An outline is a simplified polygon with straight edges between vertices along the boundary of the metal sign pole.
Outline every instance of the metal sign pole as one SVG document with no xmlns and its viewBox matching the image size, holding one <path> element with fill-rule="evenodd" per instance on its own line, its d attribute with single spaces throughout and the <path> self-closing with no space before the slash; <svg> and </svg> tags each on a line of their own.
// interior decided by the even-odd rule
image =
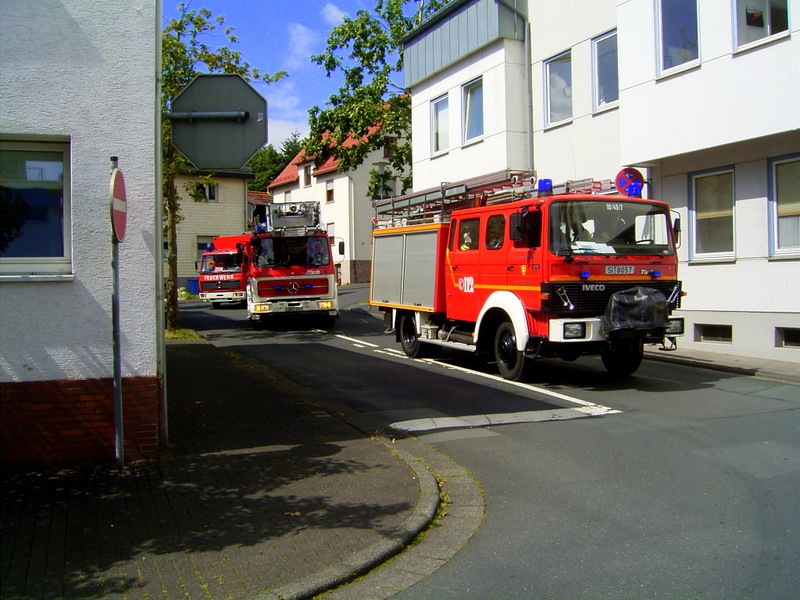
<svg viewBox="0 0 800 600">
<path fill-rule="evenodd" d="M 122 399 L 120 327 L 119 277 L 119 243 L 115 236 L 112 242 L 113 251 L 112 256 L 113 280 L 112 305 L 113 351 L 113 382 L 114 400 L 116 448 L 115 454 L 118 467 L 123 469 L 124 463 L 123 404 Z"/>
</svg>

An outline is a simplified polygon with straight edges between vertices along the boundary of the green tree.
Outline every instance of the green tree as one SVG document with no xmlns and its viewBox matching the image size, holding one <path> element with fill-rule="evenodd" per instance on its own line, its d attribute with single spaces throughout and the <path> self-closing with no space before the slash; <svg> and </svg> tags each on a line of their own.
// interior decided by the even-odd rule
<svg viewBox="0 0 800 600">
<path fill-rule="evenodd" d="M 404 192 L 411 187 L 411 177 L 407 170 L 411 163 L 411 107 L 409 94 L 395 80 L 400 78 L 403 66 L 401 39 L 445 4 L 448 0 L 376 0 L 375 11 L 359 10 L 354 18 L 347 17 L 330 32 L 325 53 L 311 57 L 312 61 L 323 67 L 330 77 L 335 71 L 343 75 L 343 84 L 335 95 L 331 96 L 324 109 L 314 106 L 310 111 L 310 134 L 305 147 L 319 165 L 332 155 L 337 159 L 341 172 L 361 165 L 371 151 L 388 145 L 389 164 L 382 172 L 372 169 L 369 194 L 378 196 L 385 180 L 397 177 Z M 360 139 L 361 143 L 345 146 L 348 137 Z M 416 5 L 415 11 L 405 5 Z"/>
<path fill-rule="evenodd" d="M 162 33 L 162 111 L 169 111 L 172 101 L 191 81 L 198 73 L 221 73 L 238 74 L 247 80 L 261 80 L 268 83 L 283 78 L 287 74 L 281 71 L 272 76 L 261 73 L 242 60 L 241 53 L 224 46 L 214 49 L 203 43 L 204 35 L 222 27 L 229 43 L 238 42 L 231 27 L 225 27 L 224 15 L 212 18 L 212 12 L 205 8 L 189 11 L 184 3 L 177 7 L 181 16 L 169 21 Z M 166 287 L 166 327 L 171 332 L 179 327 L 177 293 L 177 259 L 176 242 L 177 226 L 181 219 L 178 191 L 175 185 L 175 176 L 192 173 L 192 166 L 171 144 L 171 123 L 165 118 L 162 125 L 163 192 L 163 212 L 164 234 L 168 244 Z M 191 189 L 189 195 L 193 197 L 197 194 Z"/>
<path fill-rule="evenodd" d="M 283 141 L 280 151 L 276 150 L 272 144 L 265 146 L 249 161 L 248 166 L 256 178 L 248 183 L 248 190 L 266 192 L 270 183 L 291 161 L 301 149 L 303 144 L 298 131 L 293 131 L 289 138 Z"/>
</svg>

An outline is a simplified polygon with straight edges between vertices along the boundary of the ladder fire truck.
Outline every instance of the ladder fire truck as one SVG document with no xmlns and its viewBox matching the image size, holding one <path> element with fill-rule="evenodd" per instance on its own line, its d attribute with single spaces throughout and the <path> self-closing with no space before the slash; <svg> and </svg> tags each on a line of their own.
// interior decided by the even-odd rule
<svg viewBox="0 0 800 600">
<path fill-rule="evenodd" d="M 323 326 L 330 327 L 339 316 L 336 266 L 333 259 L 331 239 L 321 227 L 319 202 L 296 202 L 268 205 L 267 221 L 243 246 L 244 262 L 249 281 L 247 288 L 247 316 L 255 326 L 264 325 L 272 316 L 295 314 L 318 317 Z M 339 242 L 338 253 L 344 254 L 344 242 Z"/>
<path fill-rule="evenodd" d="M 664 202 L 614 194 L 611 182 L 569 182 L 554 190 L 549 179 L 537 182 L 532 173 L 504 171 L 456 183 L 443 183 L 440 188 L 373 202 L 376 209 L 370 303 L 384 312 L 385 323 L 410 358 L 430 356 L 445 347 L 492 355 L 503 378 L 522 380 L 529 359 L 558 357 L 571 361 L 583 355 L 600 355 L 607 370 L 614 375 L 628 375 L 636 371 L 643 357 L 643 344 L 672 342 L 683 333 L 683 319 L 669 316 L 680 306 L 681 283 L 677 278 L 676 239 L 681 226 L 678 219 L 671 221 L 669 208 Z"/>
</svg>

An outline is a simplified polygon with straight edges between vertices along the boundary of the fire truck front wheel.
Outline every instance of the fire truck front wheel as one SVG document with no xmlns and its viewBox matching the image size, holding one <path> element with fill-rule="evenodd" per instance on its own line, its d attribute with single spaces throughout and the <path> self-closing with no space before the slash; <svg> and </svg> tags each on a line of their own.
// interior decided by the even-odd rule
<svg viewBox="0 0 800 600">
<path fill-rule="evenodd" d="M 633 339 L 618 340 L 612 345 L 606 346 L 601 353 L 601 359 L 607 371 L 614 376 L 625 377 L 634 373 L 640 366 L 643 356 L 643 342 L 642 338 L 631 338 Z"/>
<path fill-rule="evenodd" d="M 495 359 L 499 373 L 503 378 L 513 381 L 521 381 L 525 375 L 525 358 L 523 352 L 517 348 L 516 336 L 513 324 L 509 321 L 505 321 L 498 328 L 495 335 L 494 350 Z"/>
</svg>

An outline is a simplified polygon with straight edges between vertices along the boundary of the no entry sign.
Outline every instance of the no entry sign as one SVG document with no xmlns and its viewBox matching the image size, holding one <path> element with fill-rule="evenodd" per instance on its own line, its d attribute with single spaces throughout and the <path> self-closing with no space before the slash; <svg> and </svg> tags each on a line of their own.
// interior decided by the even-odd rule
<svg viewBox="0 0 800 600">
<path fill-rule="evenodd" d="M 631 184 L 638 184 L 638 190 L 640 194 L 644 183 L 644 177 L 641 172 L 634 168 L 624 168 L 616 176 L 615 184 L 619 192 L 627 196 L 631 195 L 631 191 L 630 188 Z"/>
<path fill-rule="evenodd" d="M 110 196 L 112 226 L 115 237 L 118 242 L 122 242 L 125 238 L 127 219 L 127 201 L 124 177 L 122 172 L 119 168 L 114 168 L 111 175 Z"/>
</svg>

